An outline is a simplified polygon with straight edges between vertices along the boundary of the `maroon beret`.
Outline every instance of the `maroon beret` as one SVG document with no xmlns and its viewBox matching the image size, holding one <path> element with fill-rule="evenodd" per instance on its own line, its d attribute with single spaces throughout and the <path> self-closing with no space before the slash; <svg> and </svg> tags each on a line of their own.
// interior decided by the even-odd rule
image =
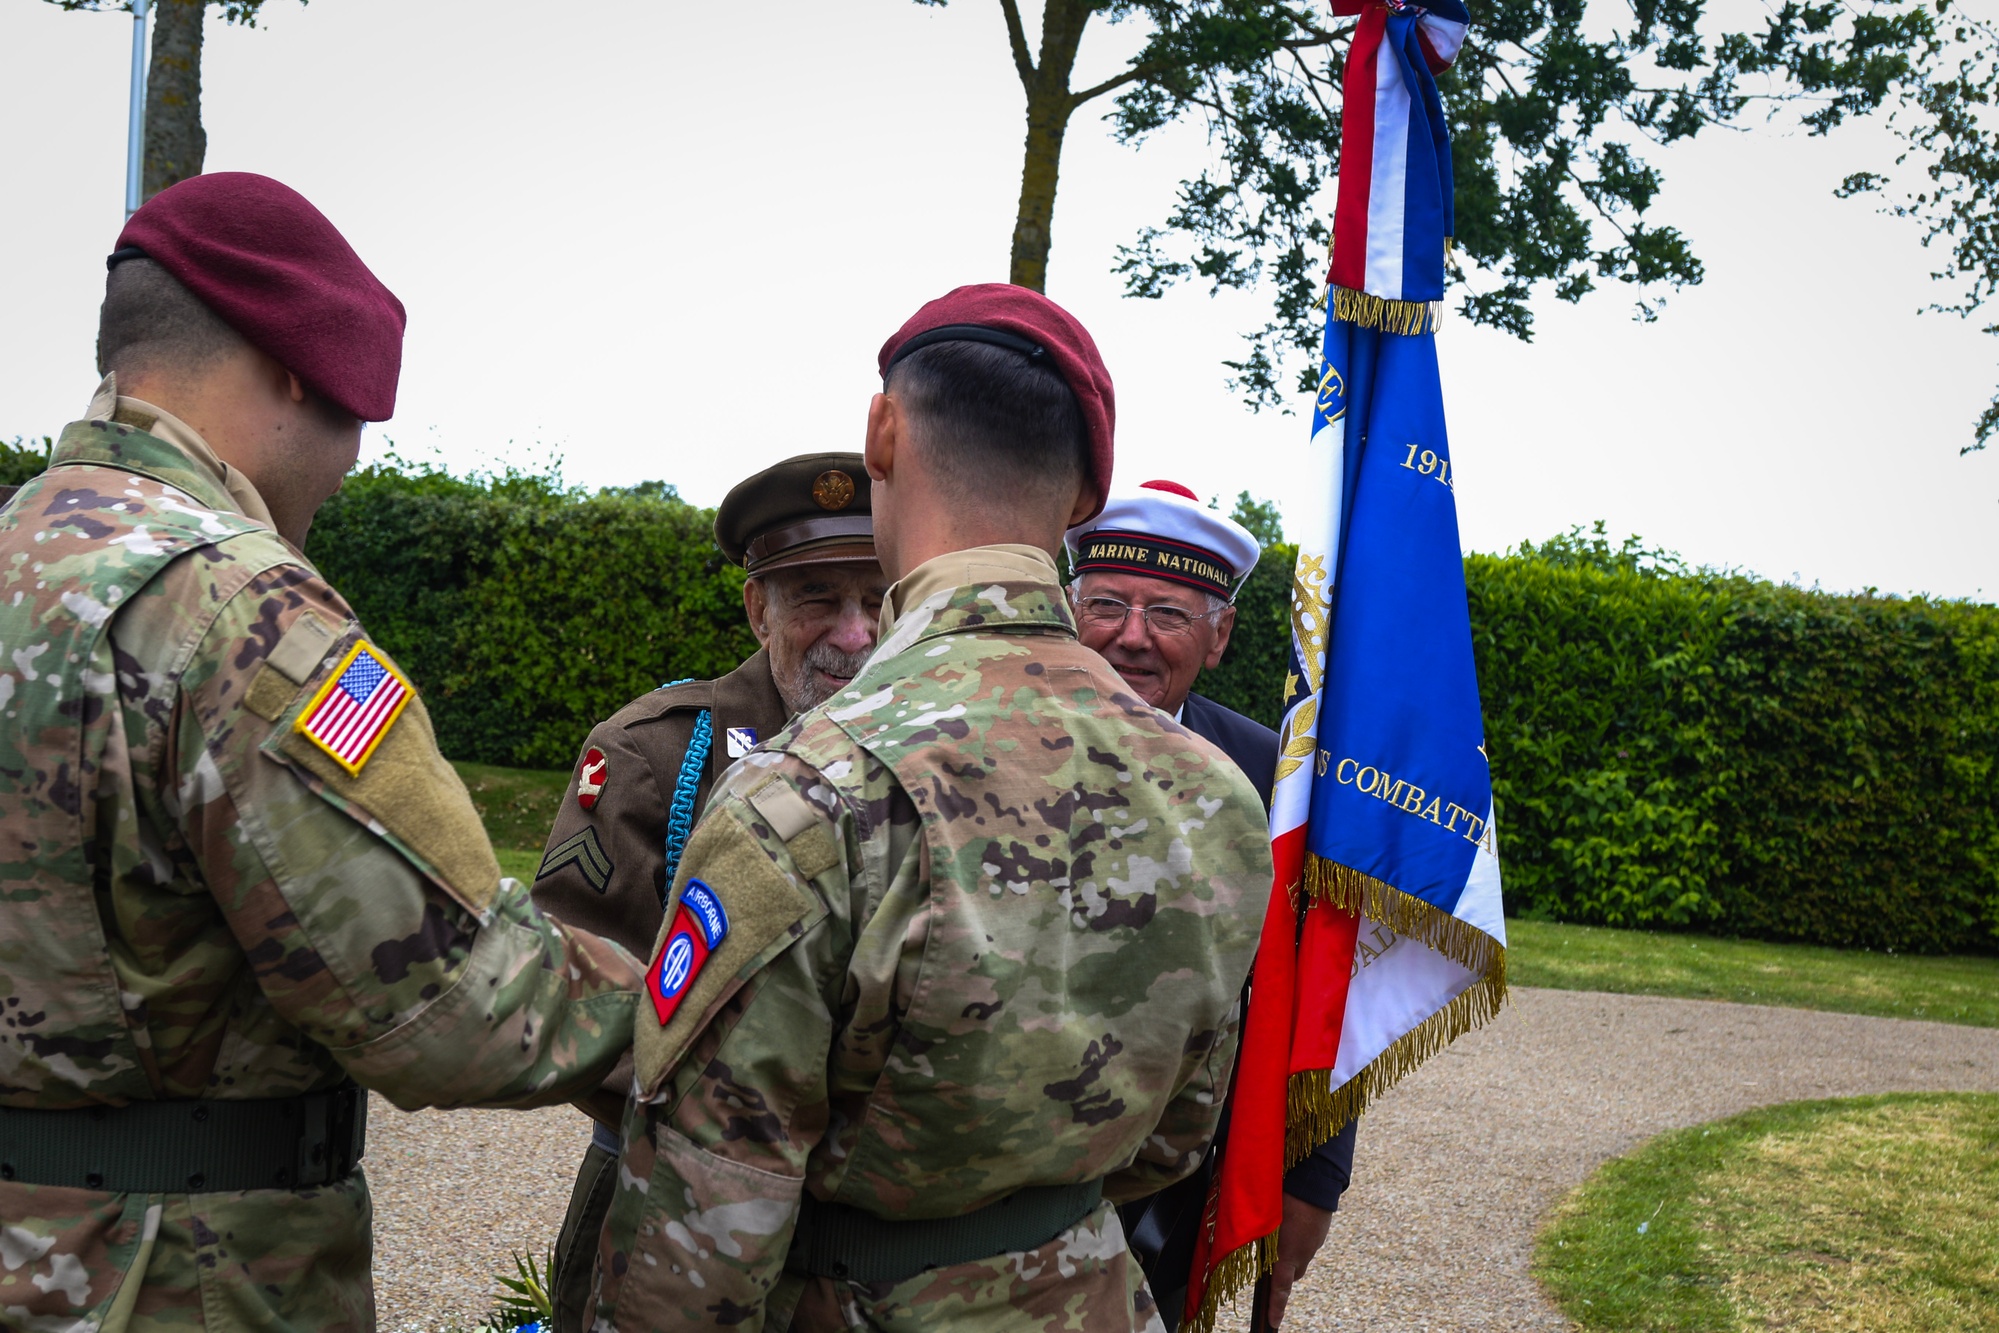
<svg viewBox="0 0 1999 1333">
<path fill-rule="evenodd" d="M 253 173 L 221 172 L 188 178 L 150 198 L 126 223 L 108 264 L 141 256 L 155 261 L 251 343 L 339 407 L 365 421 L 383 421 L 393 415 L 406 319 L 403 304 L 374 276 L 337 229 L 303 196 L 275 180 Z"/>
<path fill-rule="evenodd" d="M 1096 506 L 1088 517 L 1100 512 L 1108 494 L 1114 459 L 1114 393 L 1110 375 L 1090 334 L 1072 315 L 1037 291 L 1016 285 L 991 283 L 961 286 L 921 307 L 881 348 L 878 363 L 884 382 L 896 360 L 930 343 L 959 340 L 986 341 L 1047 357 L 1072 391 L 1080 407 L 1090 446 L 1090 478 L 1096 490 Z M 1000 337 L 982 337 L 981 332 L 997 332 Z"/>
</svg>

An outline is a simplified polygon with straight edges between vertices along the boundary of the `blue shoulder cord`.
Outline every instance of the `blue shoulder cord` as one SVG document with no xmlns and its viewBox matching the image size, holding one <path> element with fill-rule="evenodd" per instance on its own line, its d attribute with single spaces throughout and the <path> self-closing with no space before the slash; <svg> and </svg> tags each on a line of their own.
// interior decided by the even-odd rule
<svg viewBox="0 0 1999 1333">
<path fill-rule="evenodd" d="M 668 830 L 664 846 L 665 874 L 663 897 L 670 894 L 680 860 L 692 830 L 696 797 L 712 744 L 712 712 L 704 708 L 698 716 L 690 742 L 683 756 L 670 806 Z M 661 689 L 693 682 L 693 677 L 662 684 Z"/>
</svg>

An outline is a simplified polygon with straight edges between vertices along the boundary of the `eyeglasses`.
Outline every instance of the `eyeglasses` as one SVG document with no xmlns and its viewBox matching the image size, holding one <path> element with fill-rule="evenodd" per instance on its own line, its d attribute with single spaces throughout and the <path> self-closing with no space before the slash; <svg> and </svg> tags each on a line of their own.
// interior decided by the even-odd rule
<svg viewBox="0 0 1999 1333">
<path fill-rule="evenodd" d="M 1142 617 L 1148 632 L 1161 637 L 1185 636 L 1192 633 L 1196 622 L 1211 620 L 1222 608 L 1196 614 L 1170 604 L 1158 604 L 1137 608 L 1119 599 L 1102 596 L 1078 598 L 1076 604 L 1079 621 L 1090 628 L 1115 633 L 1123 627 L 1129 615 L 1136 610 Z"/>
</svg>

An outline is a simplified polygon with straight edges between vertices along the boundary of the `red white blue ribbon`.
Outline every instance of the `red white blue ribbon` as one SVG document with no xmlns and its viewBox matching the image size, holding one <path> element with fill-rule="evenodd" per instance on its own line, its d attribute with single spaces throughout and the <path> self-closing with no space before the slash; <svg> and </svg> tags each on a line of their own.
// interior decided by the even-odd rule
<svg viewBox="0 0 1999 1333">
<path fill-rule="evenodd" d="M 1459 0 L 1431 0 L 1426 7 L 1398 0 L 1335 0 L 1334 13 L 1360 16 L 1344 75 L 1342 148 L 1331 273 L 1332 286 L 1392 302 L 1432 303 L 1443 298 L 1445 247 L 1453 228 L 1453 199 L 1449 135 L 1435 77 L 1454 61 L 1467 32 L 1469 15 Z"/>
</svg>

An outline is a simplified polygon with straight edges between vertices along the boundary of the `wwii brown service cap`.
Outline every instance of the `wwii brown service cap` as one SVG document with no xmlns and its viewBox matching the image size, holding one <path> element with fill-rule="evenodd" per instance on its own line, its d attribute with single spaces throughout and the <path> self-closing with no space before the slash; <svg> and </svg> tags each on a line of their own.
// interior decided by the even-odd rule
<svg viewBox="0 0 1999 1333">
<path fill-rule="evenodd" d="M 715 538 L 725 555 L 753 575 L 800 565 L 877 561 L 872 524 L 870 483 L 860 453 L 828 452 L 794 456 L 738 483 L 721 502 L 715 521 Z"/>
</svg>

